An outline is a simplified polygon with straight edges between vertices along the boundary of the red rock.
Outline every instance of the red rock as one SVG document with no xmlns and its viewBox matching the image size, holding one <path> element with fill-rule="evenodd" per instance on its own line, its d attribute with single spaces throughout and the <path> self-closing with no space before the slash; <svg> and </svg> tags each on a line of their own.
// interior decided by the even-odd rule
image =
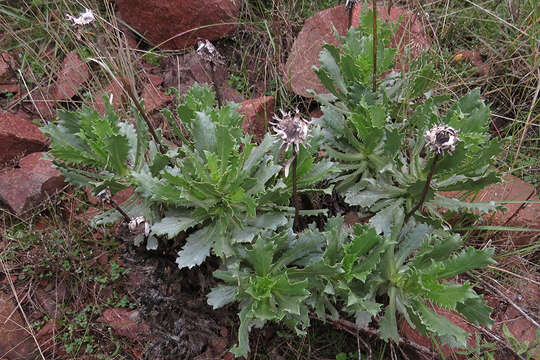
<svg viewBox="0 0 540 360">
<path fill-rule="evenodd" d="M 432 350 L 437 354 L 440 348 L 432 342 L 431 338 L 421 335 L 416 329 L 412 329 L 405 319 L 400 322 L 400 334 L 407 339 Z M 453 312 L 440 307 L 435 307 L 434 309 L 439 315 L 443 315 L 452 322 L 471 334 L 469 337 L 467 342 L 469 350 L 476 347 L 474 333 L 478 331 L 475 327 L 469 325 L 467 321 L 460 316 Z M 456 354 L 457 352 L 461 352 L 465 349 L 456 349 L 444 344 L 440 349 L 446 358 L 451 359 L 468 359 L 468 356 Z"/>
<path fill-rule="evenodd" d="M 251 134 L 257 141 L 261 141 L 266 133 L 268 128 L 268 124 L 272 119 L 274 113 L 275 101 L 274 97 L 270 96 L 265 96 L 263 97 L 249 100 L 242 102 L 239 112 L 245 116 L 242 125 L 244 132 Z"/>
<path fill-rule="evenodd" d="M 132 49 L 137 49 L 138 47 L 138 42 L 134 33 L 125 25 L 121 23 L 118 24 L 119 29 L 122 33 L 122 42 Z"/>
<path fill-rule="evenodd" d="M 107 102 L 112 94 L 112 102 L 114 109 L 119 109 L 125 101 L 125 97 L 124 92 L 121 86 L 117 82 L 113 80 L 106 88 L 94 95 L 94 101 L 95 99 L 94 107 L 98 112 L 102 116 L 105 112 L 106 108 L 105 104 L 104 95 L 107 95 Z"/>
<path fill-rule="evenodd" d="M 154 85 L 149 83 L 145 85 L 141 95 L 144 101 L 146 111 L 151 112 L 162 107 L 166 103 L 172 100 L 171 96 L 164 93 L 157 89 Z"/>
<path fill-rule="evenodd" d="M 4 82 L 9 80 L 14 77 L 15 77 L 14 70 L 17 68 L 15 60 L 10 54 L 4 52 L 0 54 L 0 82 Z"/>
<path fill-rule="evenodd" d="M 212 26 L 217 24 L 233 22 L 238 16 L 242 1 L 236 0 L 184 0 L 180 1 L 164 0 L 116 0 L 119 16 L 126 22 L 154 44 L 166 49 L 183 49 L 195 45 L 199 38 L 213 40 L 221 38 L 234 29 L 235 25 L 226 25 Z M 213 25 L 201 29 L 206 25 Z"/>
<path fill-rule="evenodd" d="M 358 223 L 362 223 L 362 219 L 359 217 L 357 212 L 353 211 L 350 211 L 346 213 L 344 217 L 344 222 L 347 226 L 351 227 Z"/>
<path fill-rule="evenodd" d="M 229 101 L 237 103 L 240 103 L 246 100 L 242 94 L 241 94 L 235 89 L 227 85 L 223 84 L 220 88 L 219 90 L 222 98 L 223 103 L 225 103 Z"/>
<path fill-rule="evenodd" d="M 507 311 L 502 316 L 501 323 L 506 325 L 509 331 L 520 344 L 529 343 L 531 352 L 532 352 L 532 347 L 536 340 L 536 334 L 537 328 L 534 323 L 529 320 L 512 305 L 508 305 Z M 535 348 L 536 359 L 540 359 L 540 346 L 538 343 Z M 537 307 L 540 301 L 540 298 L 537 293 L 536 299 L 529 299 L 537 302 L 532 306 Z M 500 336 L 504 338 L 504 333 L 500 329 Z M 534 314 L 534 311 L 528 311 L 529 314 Z M 522 304 L 518 305 L 522 307 Z"/>
<path fill-rule="evenodd" d="M 11 84 L 7 83 L 9 84 L 0 84 L 0 96 L 2 92 L 11 93 L 18 93 L 20 89 L 18 84 Z"/>
<path fill-rule="evenodd" d="M 64 186 L 64 178 L 58 170 L 52 168 L 52 162 L 48 160 L 42 160 L 44 152 L 38 152 L 25 156 L 19 163 L 19 168 L 15 168 L 0 174 L 0 201 L 7 205 L 13 212 L 19 214 L 42 202 L 47 196 L 52 194 Z"/>
<path fill-rule="evenodd" d="M 45 313 L 50 314 L 54 314 L 57 309 L 57 305 L 56 301 L 53 296 L 54 294 L 49 293 L 42 289 L 38 288 L 35 292 L 35 298 L 40 307 L 40 311 L 42 309 Z"/>
<path fill-rule="evenodd" d="M 484 221 L 493 226 L 519 227 L 523 228 L 540 229 L 540 203 L 524 203 L 527 202 L 538 202 L 539 200 L 534 186 L 512 175 L 504 175 L 502 183 L 491 185 L 482 190 L 475 196 L 469 198 L 470 201 L 481 202 L 486 202 L 493 201 L 498 202 L 513 201 L 509 203 L 503 203 L 507 210 L 505 211 L 499 211 L 485 216 Z M 530 232 L 502 231 L 499 235 L 511 242 L 516 246 L 525 246 L 531 244 L 537 240 L 540 235 L 536 232 Z M 455 197 L 459 196 L 459 192 L 440 193 L 448 197 Z"/>
<path fill-rule="evenodd" d="M 0 165 L 6 162 L 33 152 L 46 150 L 50 140 L 40 131 L 38 126 L 30 121 L 26 116 L 21 113 L 10 113 L 0 111 Z"/>
<path fill-rule="evenodd" d="M 18 310 L 15 302 L 10 295 L 0 290 L 0 352 L 2 359 L 13 360 L 33 359 L 36 354 L 36 346 L 31 335 L 27 330 L 27 326 Z"/>
<path fill-rule="evenodd" d="M 133 194 L 134 190 L 133 188 L 127 188 L 125 189 L 120 191 L 116 193 L 112 196 L 112 198 L 116 203 L 120 205 L 121 204 L 125 201 Z"/>
<path fill-rule="evenodd" d="M 310 117 L 313 118 L 319 118 L 323 116 L 323 113 L 319 106 L 317 108 L 311 111 L 310 112 Z"/>
<path fill-rule="evenodd" d="M 65 100 L 70 99 L 77 94 L 79 85 L 80 86 L 89 79 L 89 75 L 88 66 L 80 60 L 79 56 L 74 51 L 70 51 L 66 56 L 63 61 L 61 70 L 58 75 L 57 80 L 50 92 L 50 97 L 56 100 Z"/>
<path fill-rule="evenodd" d="M 49 118 L 56 116 L 56 110 L 55 108 L 57 101 L 66 100 L 70 99 L 78 93 L 78 88 L 89 79 L 89 75 L 88 66 L 80 60 L 79 56 L 73 51 L 67 54 L 64 59 L 60 71 L 58 72 L 56 81 L 48 87 L 38 87 L 32 90 L 29 97 L 33 107 L 33 112 L 39 114 L 40 116 Z"/>
<path fill-rule="evenodd" d="M 158 86 L 162 84 L 164 80 L 163 76 L 155 74 L 150 74 L 146 74 L 147 79 L 148 77 L 149 82 L 155 86 Z"/>
<path fill-rule="evenodd" d="M 55 344 L 55 337 L 58 331 L 57 325 L 55 320 L 51 320 L 45 324 L 39 331 L 36 335 L 36 339 L 40 345 L 40 347 L 43 353 L 50 353 L 54 351 L 56 354 L 57 350 Z"/>
<path fill-rule="evenodd" d="M 223 360 L 232 360 L 236 358 L 234 354 L 230 352 L 228 352 L 223 356 Z"/>
<path fill-rule="evenodd" d="M 2 91 L 4 92 L 15 93 L 19 92 L 19 86 L 17 82 L 15 71 L 16 67 L 17 68 L 15 60 L 12 56 L 7 53 L 0 53 L 0 95 Z"/>
<path fill-rule="evenodd" d="M 127 337 L 133 340 L 141 340 L 145 335 L 149 333 L 149 326 L 145 323 L 141 321 L 139 312 L 135 310 L 129 310 L 121 308 L 111 308 L 104 311 L 99 321 L 105 323 L 113 328 L 118 335 Z"/>
<path fill-rule="evenodd" d="M 285 66 L 284 77 L 284 82 L 289 85 L 296 94 L 306 97 L 314 97 L 306 91 L 311 88 L 317 93 L 327 93 L 326 88 L 321 84 L 312 68 L 314 65 L 320 68 L 319 56 L 323 43 L 337 45 L 337 41 L 334 35 L 333 26 L 341 36 L 345 35 L 347 28 L 348 16 L 343 4 L 332 8 L 324 10 L 308 18 L 293 45 Z M 398 7 L 392 7 L 389 18 L 391 22 L 396 23 L 400 16 L 404 16 L 390 45 L 399 48 L 399 53 L 403 55 L 405 45 L 410 51 L 410 56 L 414 58 L 420 55 L 423 49 L 430 45 L 420 22 L 414 14 Z M 357 25 L 362 5 L 356 5 L 353 14 L 352 23 Z M 383 6 L 377 6 L 379 18 L 388 20 L 387 8 Z"/>
<path fill-rule="evenodd" d="M 56 115 L 56 111 L 55 106 L 57 101 L 51 97 L 51 92 L 50 88 L 43 88 L 38 86 L 34 89 L 29 94 L 28 98 L 31 105 L 30 109 L 33 113 L 45 118 L 52 118 Z"/>
</svg>

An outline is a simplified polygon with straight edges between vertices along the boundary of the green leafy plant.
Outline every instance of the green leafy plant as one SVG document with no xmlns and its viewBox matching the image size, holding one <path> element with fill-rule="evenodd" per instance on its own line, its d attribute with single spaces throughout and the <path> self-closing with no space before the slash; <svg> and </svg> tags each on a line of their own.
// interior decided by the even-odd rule
<svg viewBox="0 0 540 360">
<path fill-rule="evenodd" d="M 240 116 L 232 103 L 215 108 L 216 97 L 208 86 L 194 85 L 180 102 L 175 112 L 163 110 L 178 143 L 168 145 L 159 130 L 148 139 L 147 122 L 136 114 L 134 123 L 119 120 L 109 104 L 103 118 L 87 107 L 77 112 L 59 112 L 60 122 L 47 124 L 42 130 L 51 137 L 51 155 L 69 182 L 90 187 L 115 208 L 98 216 L 94 223 L 107 223 L 124 217 L 138 244 L 146 238 L 147 248 L 155 249 L 159 238 L 171 238 L 186 231 L 186 242 L 176 259 L 180 268 L 200 265 L 211 252 L 219 257 L 222 265 L 213 275 L 224 282 L 210 292 L 207 302 L 215 308 L 238 301 L 240 322 L 237 345 L 232 350 L 238 357 L 249 354 L 249 331 L 270 321 L 283 322 L 302 335 L 313 317 L 321 319 L 354 318 L 357 328 L 375 327 L 382 340 L 399 342 L 398 323 L 401 318 L 425 335 L 435 335 L 452 346 L 465 347 L 468 334 L 436 311 L 436 306 L 459 312 L 471 323 L 491 325 L 490 310 L 469 281 L 458 281 L 455 276 L 493 263 L 493 249 L 478 250 L 464 245 L 464 239 L 452 230 L 443 210 L 485 212 L 495 209 L 495 204 L 470 203 L 436 194 L 441 191 L 459 190 L 471 192 L 499 180 L 490 164 L 500 145 L 486 134 L 489 109 L 475 90 L 454 103 L 429 91 L 433 70 L 422 58 L 411 65 L 409 74 L 385 74 L 392 68 L 396 50 L 389 47 L 392 30 L 385 24 L 373 37 L 373 13 L 365 12 L 358 29 L 350 29 L 340 47 L 325 46 L 317 74 L 331 94 L 318 95 L 324 115 L 311 130 L 312 122 L 284 112 L 273 126 L 286 147 L 267 134 L 259 145 L 252 142 L 250 136 L 242 133 Z M 320 181 L 332 182 L 346 204 L 366 218 L 366 223 L 347 227 L 342 216 L 327 217 L 323 223 L 298 225 L 299 215 L 324 213 L 324 209 L 299 210 L 297 193 L 307 197 L 314 193 L 332 194 L 333 187 L 323 186 Z M 119 208 L 104 189 L 114 193 L 131 186 L 136 192 Z M 329 158 L 317 159 L 321 147 Z M 376 67 L 372 43 L 376 38 Z"/>
</svg>

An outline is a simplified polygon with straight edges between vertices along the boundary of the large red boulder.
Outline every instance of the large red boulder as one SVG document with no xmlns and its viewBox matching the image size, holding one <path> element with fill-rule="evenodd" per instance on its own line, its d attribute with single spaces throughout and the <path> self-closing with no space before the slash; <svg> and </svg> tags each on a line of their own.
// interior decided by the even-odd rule
<svg viewBox="0 0 540 360">
<path fill-rule="evenodd" d="M 38 126 L 21 113 L 12 113 L 0 111 L 0 165 L 11 161 L 33 152 L 42 151 L 46 150 L 48 145 L 48 138 L 40 131 Z"/>
<path fill-rule="evenodd" d="M 19 214 L 37 205 L 47 198 L 47 196 L 52 194 L 64 186 L 64 179 L 59 170 L 53 168 L 51 161 L 42 159 L 44 152 L 37 152 L 24 157 L 19 163 L 18 168 L 14 168 L 0 173 L 0 202 L 5 203 L 14 213 Z"/>
<path fill-rule="evenodd" d="M 221 24 L 234 22 L 239 13 L 242 1 L 238 0 L 116 0 L 119 16 L 151 42 L 163 48 L 172 49 L 182 49 L 194 46 L 199 38 L 211 40 L 219 39 L 234 29 L 234 25 L 218 25 Z"/>
<path fill-rule="evenodd" d="M 320 67 L 319 55 L 324 43 L 338 45 L 333 30 L 334 26 L 341 37 L 346 34 L 348 22 L 348 14 L 343 4 L 332 8 L 324 10 L 308 18 L 293 45 L 285 66 L 284 81 L 296 94 L 306 97 L 314 97 L 306 91 L 311 88 L 317 93 L 327 93 L 326 88 L 321 83 L 313 70 L 313 66 Z M 399 54 L 403 55 L 405 48 L 409 51 L 409 55 L 414 58 L 420 55 L 425 48 L 430 46 L 424 30 L 419 20 L 412 12 L 396 7 L 392 7 L 389 15 L 386 6 L 377 6 L 379 19 L 396 23 L 402 17 L 399 27 L 391 43 L 392 46 L 398 48 Z M 353 11 L 352 25 L 358 24 L 362 5 L 358 4 Z M 398 63 L 405 63 L 407 59 L 399 59 Z"/>
</svg>

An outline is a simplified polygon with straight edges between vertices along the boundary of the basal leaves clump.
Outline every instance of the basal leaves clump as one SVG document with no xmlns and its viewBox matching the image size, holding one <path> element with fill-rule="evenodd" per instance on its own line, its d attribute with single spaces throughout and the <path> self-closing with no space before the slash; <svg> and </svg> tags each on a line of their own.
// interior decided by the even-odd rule
<svg viewBox="0 0 540 360">
<path fill-rule="evenodd" d="M 93 188 L 96 194 L 108 188 L 113 194 L 130 186 L 136 191 L 123 206 L 128 218 L 144 220 L 145 234 L 136 233 L 136 244 L 146 241 L 148 248 L 156 248 L 159 239 L 170 239 L 185 231 L 186 241 L 176 260 L 180 268 L 194 268 L 212 253 L 221 259 L 221 266 L 213 275 L 222 282 L 208 294 L 208 303 L 215 308 L 236 302 L 239 312 L 238 344 L 231 350 L 238 356 L 248 356 L 250 330 L 271 321 L 286 323 L 299 334 L 304 334 L 311 317 L 337 319 L 341 317 L 352 318 L 359 328 L 375 327 L 383 340 L 399 342 L 398 322 L 402 319 L 425 335 L 434 335 L 452 346 L 465 347 L 468 334 L 433 309 L 437 306 L 459 312 L 471 323 L 491 325 L 490 309 L 468 281 L 457 281 L 456 276 L 493 263 L 493 249 L 467 248 L 460 234 L 453 232 L 445 213 L 458 211 L 489 212 L 496 208 L 495 204 L 466 202 L 439 194 L 443 191 L 473 192 L 500 179 L 492 167 L 493 157 L 499 152 L 499 143 L 487 134 L 489 111 L 477 89 L 455 101 L 433 90 L 435 71 L 424 56 L 409 64 L 407 74 L 393 71 L 396 50 L 389 46 L 392 30 L 387 24 L 378 28 L 376 86 L 373 91 L 372 13 L 364 11 L 359 28 L 351 28 L 338 47 L 326 45 L 321 55 L 321 68 L 316 71 L 329 93 L 316 95 L 324 115 L 313 121 L 283 111 L 276 137 L 269 134 L 258 144 L 242 132 L 238 105 L 216 106 L 215 96 L 208 86 L 194 85 L 180 102 L 175 112 L 163 110 L 178 142 L 165 141 L 161 132 L 149 139 L 147 124 L 137 114 L 134 121 L 119 119 L 109 104 L 103 117 L 87 107 L 75 112 L 59 111 L 59 121 L 42 127 L 51 140 L 51 157 L 70 183 Z M 317 224 L 293 225 L 302 214 L 326 214 L 325 209 L 299 209 L 296 193 L 308 198 L 315 193 L 336 194 L 367 222 L 347 227 L 341 214 Z M 97 216 L 94 223 L 108 223 L 122 218 L 114 209 Z M 286 132 L 296 116 L 300 121 L 295 142 Z"/>
</svg>

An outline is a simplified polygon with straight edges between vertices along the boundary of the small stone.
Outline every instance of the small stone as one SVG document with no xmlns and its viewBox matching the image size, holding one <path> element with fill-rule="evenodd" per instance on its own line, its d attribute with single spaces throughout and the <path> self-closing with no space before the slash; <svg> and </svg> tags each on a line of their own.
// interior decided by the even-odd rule
<svg viewBox="0 0 540 360">
<path fill-rule="evenodd" d="M 19 168 L 15 168 L 5 172 L 0 173 L 0 201 L 7 205 L 15 214 L 20 214 L 41 203 L 47 196 L 52 194 L 61 189 L 64 185 L 64 179 L 60 172 L 56 169 L 52 168 L 52 161 L 40 159 L 44 156 L 44 152 L 37 152 L 24 157 L 19 164 Z"/>
<path fill-rule="evenodd" d="M 242 102 L 239 112 L 245 116 L 242 125 L 244 132 L 253 135 L 256 140 L 261 142 L 268 129 L 268 124 L 272 119 L 274 113 L 275 101 L 274 97 L 270 96 L 265 96 L 258 98 L 249 100 Z"/>
<path fill-rule="evenodd" d="M 104 311 L 101 317 L 98 321 L 105 323 L 113 328 L 118 335 L 127 337 L 133 340 L 140 340 L 144 338 L 144 336 L 148 334 L 150 329 L 148 325 L 141 321 L 139 311 L 135 310 L 129 310 L 122 308 L 111 308 Z"/>
<path fill-rule="evenodd" d="M 47 150 L 49 139 L 39 130 L 39 126 L 30 121 L 23 113 L 12 113 L 0 111 L 0 166 L 4 163 L 21 157 L 30 153 Z"/>
</svg>

